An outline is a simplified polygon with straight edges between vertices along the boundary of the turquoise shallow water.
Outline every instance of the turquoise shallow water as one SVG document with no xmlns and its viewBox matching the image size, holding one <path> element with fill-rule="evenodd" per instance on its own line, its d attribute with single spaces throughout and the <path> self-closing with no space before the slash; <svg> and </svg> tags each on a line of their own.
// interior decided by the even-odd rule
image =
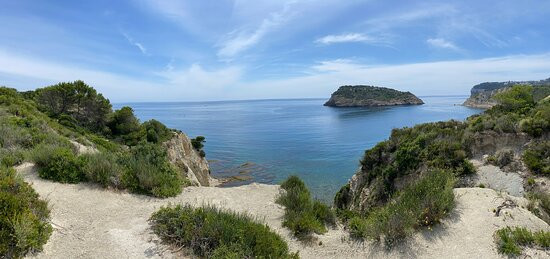
<svg viewBox="0 0 550 259">
<path fill-rule="evenodd" d="M 347 182 L 357 169 L 359 160 L 366 149 L 389 137 L 391 129 L 414 125 L 419 123 L 453 119 L 461 120 L 480 111 L 458 105 L 465 100 L 467 96 L 452 96 L 450 97 L 421 97 L 426 104 L 418 106 L 404 106 L 377 108 L 334 108 L 321 106 L 326 100 L 320 99 L 266 100 L 175 103 L 137 103 L 115 104 L 115 109 L 125 105 L 131 106 L 140 120 L 144 121 L 154 118 L 164 123 L 169 127 L 182 130 L 191 137 L 202 135 L 206 137 L 205 149 L 214 177 L 226 177 L 236 175 L 251 175 L 253 181 L 265 183 L 279 183 L 289 175 L 296 174 L 306 182 L 316 197 L 327 200 L 331 199 L 338 189 Z M 247 182 L 235 182 L 231 184 L 241 184 Z"/>
</svg>

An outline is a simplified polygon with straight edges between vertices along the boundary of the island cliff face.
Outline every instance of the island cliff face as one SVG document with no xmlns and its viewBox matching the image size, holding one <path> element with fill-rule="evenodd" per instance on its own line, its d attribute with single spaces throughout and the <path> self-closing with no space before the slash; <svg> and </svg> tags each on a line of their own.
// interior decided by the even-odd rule
<svg viewBox="0 0 550 259">
<path fill-rule="evenodd" d="M 210 170 L 206 159 L 200 156 L 198 151 L 193 148 L 191 141 L 186 134 L 180 132 L 178 133 L 174 133 L 174 136 L 164 144 L 167 150 L 167 154 L 168 160 L 180 170 L 182 171 L 184 175 L 190 180 L 193 185 L 200 186 L 209 186 L 212 179 L 210 176 Z"/>
<path fill-rule="evenodd" d="M 323 105 L 334 107 L 361 107 L 382 106 L 405 105 L 417 105 L 424 104 L 424 102 L 410 92 L 403 92 L 389 88 L 361 85 L 357 85 L 355 86 L 342 86 L 330 96 L 332 97 Z"/>
</svg>

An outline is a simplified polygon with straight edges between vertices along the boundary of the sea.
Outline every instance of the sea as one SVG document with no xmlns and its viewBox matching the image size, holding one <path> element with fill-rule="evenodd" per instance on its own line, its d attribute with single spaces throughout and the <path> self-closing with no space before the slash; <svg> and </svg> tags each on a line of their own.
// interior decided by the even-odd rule
<svg viewBox="0 0 550 259">
<path fill-rule="evenodd" d="M 352 176 L 358 169 L 360 160 L 365 151 L 382 141 L 388 138 L 393 128 L 409 127 L 419 123 L 449 120 L 462 120 L 482 111 L 460 105 L 468 96 L 419 96 L 426 104 L 419 105 L 366 108 L 359 107 L 349 108 L 338 108 L 322 106 L 326 99 L 294 99 L 188 102 L 163 102 L 119 103 L 112 105 L 117 109 L 123 106 L 130 106 L 141 121 L 152 119 L 159 120 L 170 128 L 181 130 L 191 137 L 204 136 L 206 140 L 204 149 L 213 177 L 231 179 L 224 187 L 253 183 L 278 184 L 291 175 L 297 175 L 307 184 L 315 198 L 330 202 L 335 194 Z"/>
</svg>

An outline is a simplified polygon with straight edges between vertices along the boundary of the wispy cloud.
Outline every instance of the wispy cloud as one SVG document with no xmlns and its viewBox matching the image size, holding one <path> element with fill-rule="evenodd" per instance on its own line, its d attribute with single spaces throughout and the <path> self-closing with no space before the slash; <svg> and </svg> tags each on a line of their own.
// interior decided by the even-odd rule
<svg viewBox="0 0 550 259">
<path fill-rule="evenodd" d="M 126 33 L 123 32 L 122 34 L 130 44 L 131 44 L 138 48 L 144 55 L 148 55 L 147 49 L 140 43 L 136 41 Z"/>
<path fill-rule="evenodd" d="M 442 38 L 430 38 L 425 41 L 429 44 L 429 45 L 436 48 L 447 49 L 455 51 L 459 51 L 461 49 L 458 47 L 452 42 Z"/>
<path fill-rule="evenodd" d="M 382 38 L 369 36 L 365 34 L 361 33 L 345 33 L 347 34 L 329 35 L 325 36 L 316 40 L 315 42 L 327 45 L 338 43 L 363 42 L 364 43 L 379 43 L 386 42 L 386 40 Z"/>
<path fill-rule="evenodd" d="M 330 60 L 318 62 L 318 64 L 311 67 L 316 71 L 325 72 L 333 72 L 350 71 L 360 69 L 366 67 L 353 61 L 349 59 L 336 59 L 334 60 Z"/>
<path fill-rule="evenodd" d="M 218 56 L 222 58 L 229 59 L 258 43 L 265 35 L 288 21 L 292 17 L 291 7 L 294 2 L 293 1 L 285 3 L 281 11 L 271 13 L 267 18 L 263 19 L 259 27 L 251 32 L 247 32 L 246 30 L 237 30 L 230 33 L 226 36 L 226 39 L 219 43 L 220 48 L 217 53 Z"/>
</svg>

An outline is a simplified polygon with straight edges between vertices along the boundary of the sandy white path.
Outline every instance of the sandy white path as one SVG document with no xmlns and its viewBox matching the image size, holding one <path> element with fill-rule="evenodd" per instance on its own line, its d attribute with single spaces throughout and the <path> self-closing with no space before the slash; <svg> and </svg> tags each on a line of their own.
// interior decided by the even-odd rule
<svg viewBox="0 0 550 259">
<path fill-rule="evenodd" d="M 503 226 L 524 226 L 529 228 L 550 230 L 549 226 L 526 210 L 520 207 L 524 199 L 511 197 L 520 206 L 503 210 L 500 217 L 496 217 L 493 211 L 509 196 L 500 194 L 490 189 L 472 188 L 463 188 L 454 190 L 457 196 L 457 208 L 450 218 L 432 230 L 426 230 L 391 251 L 387 251 L 381 246 L 370 242 L 360 243 L 350 241 L 345 231 L 340 228 L 318 237 L 322 245 L 305 246 L 291 238 L 288 231 L 280 226 L 283 208 L 274 202 L 280 188 L 275 185 L 254 184 L 230 188 L 204 187 L 188 187 L 177 197 L 166 199 L 158 199 L 145 196 L 116 192 L 88 184 L 61 184 L 43 180 L 37 177 L 36 170 L 32 164 L 26 163 L 16 168 L 27 181 L 31 183 L 41 197 L 49 201 L 54 232 L 42 252 L 34 257 L 39 258 L 166 258 L 182 257 L 182 254 L 173 254 L 151 234 L 147 220 L 152 213 L 162 206 L 167 204 L 190 203 L 194 205 L 209 203 L 242 212 L 248 212 L 267 224 L 285 238 L 293 251 L 299 250 L 301 258 L 502 258 L 497 252 L 493 240 L 493 232 Z M 533 258 L 550 258 L 550 252 L 530 249 L 525 252 Z"/>
</svg>

